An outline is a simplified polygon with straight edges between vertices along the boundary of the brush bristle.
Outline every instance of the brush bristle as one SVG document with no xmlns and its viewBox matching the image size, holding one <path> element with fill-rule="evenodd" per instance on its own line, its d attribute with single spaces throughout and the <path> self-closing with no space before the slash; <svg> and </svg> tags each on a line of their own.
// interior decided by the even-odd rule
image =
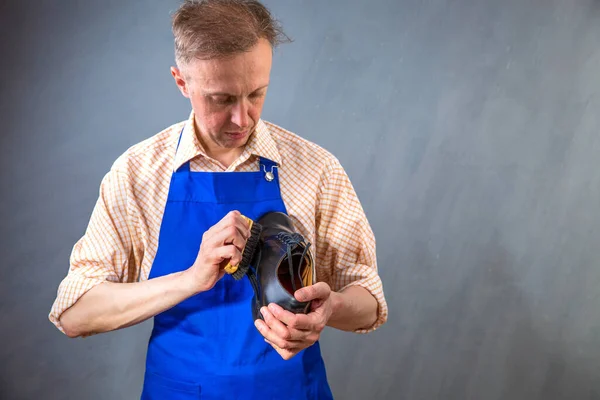
<svg viewBox="0 0 600 400">
<path fill-rule="evenodd" d="M 260 238 L 262 231 L 262 226 L 255 222 L 252 224 L 250 236 L 247 241 L 242 254 L 242 258 L 240 262 L 237 267 L 237 270 L 230 275 L 236 280 L 241 280 L 246 274 L 249 268 L 255 252 L 260 240 Z"/>
</svg>

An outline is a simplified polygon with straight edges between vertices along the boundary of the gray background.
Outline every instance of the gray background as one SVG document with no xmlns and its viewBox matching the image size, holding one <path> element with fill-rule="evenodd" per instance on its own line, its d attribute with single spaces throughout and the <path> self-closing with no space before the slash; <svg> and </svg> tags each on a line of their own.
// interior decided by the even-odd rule
<svg viewBox="0 0 600 400">
<path fill-rule="evenodd" d="M 339 157 L 352 179 L 377 236 L 380 268 L 390 309 L 389 324 L 367 336 L 327 331 L 322 341 L 332 387 L 338 399 L 600 399 L 600 272 L 597 247 L 600 237 L 600 137 L 600 3 L 595 0 L 431 0 L 327 1 L 271 0 L 267 2 L 296 42 L 277 50 L 271 88 L 263 116 L 322 145 Z M 189 106 L 176 89 L 168 70 L 173 58 L 169 16 L 177 1 L 11 1 L 0 2 L 1 79 L 0 94 L 1 259 L 0 282 L 0 395 L 2 399 L 134 399 L 139 395 L 149 324 L 83 340 L 64 337 L 46 320 L 57 286 L 67 270 L 71 246 L 83 233 L 98 192 L 98 184 L 114 159 L 129 146 L 188 116 Z"/>
</svg>

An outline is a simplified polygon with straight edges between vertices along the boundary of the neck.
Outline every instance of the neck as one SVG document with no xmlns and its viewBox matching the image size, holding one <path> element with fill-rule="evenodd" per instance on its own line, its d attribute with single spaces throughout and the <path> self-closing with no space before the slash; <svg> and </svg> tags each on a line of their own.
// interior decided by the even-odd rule
<svg viewBox="0 0 600 400">
<path fill-rule="evenodd" d="M 210 157 L 216 160 L 226 168 L 228 168 L 242 153 L 244 149 L 232 149 L 226 153 L 216 153 L 208 154 Z"/>
<path fill-rule="evenodd" d="M 243 147 L 230 149 L 221 147 L 217 145 L 208 142 L 200 137 L 199 136 L 199 140 L 205 151 L 207 156 L 217 161 L 221 164 L 227 169 L 243 152 Z"/>
<path fill-rule="evenodd" d="M 207 156 L 217 161 L 221 164 L 226 168 L 227 168 L 243 153 L 244 147 L 234 148 L 226 148 L 222 147 L 210 140 L 210 138 L 205 138 L 201 135 L 197 125 L 196 124 L 195 129 L 196 136 Z"/>
</svg>

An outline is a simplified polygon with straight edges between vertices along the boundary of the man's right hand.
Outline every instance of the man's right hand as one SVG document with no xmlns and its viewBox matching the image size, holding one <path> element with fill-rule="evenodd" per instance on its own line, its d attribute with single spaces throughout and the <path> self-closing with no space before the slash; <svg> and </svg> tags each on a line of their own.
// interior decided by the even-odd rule
<svg viewBox="0 0 600 400">
<path fill-rule="evenodd" d="M 198 255 L 194 263 L 188 271 L 192 277 L 192 281 L 194 285 L 194 289 L 197 293 L 212 289 L 217 282 L 225 275 L 224 268 L 230 261 L 232 265 L 236 265 L 241 261 L 243 250 L 250 235 L 250 230 L 248 224 L 242 217 L 239 211 L 232 211 L 217 223 L 204 233 Z"/>
</svg>

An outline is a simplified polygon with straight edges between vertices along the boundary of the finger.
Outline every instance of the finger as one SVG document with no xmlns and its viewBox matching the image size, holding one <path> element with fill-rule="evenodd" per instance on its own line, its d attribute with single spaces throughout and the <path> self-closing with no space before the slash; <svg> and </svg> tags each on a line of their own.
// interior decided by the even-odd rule
<svg viewBox="0 0 600 400">
<path fill-rule="evenodd" d="M 323 282 L 318 282 L 313 285 L 305 287 L 300 289 L 295 292 L 295 297 L 298 301 L 305 302 L 313 300 L 322 299 L 327 299 L 331 293 L 331 289 L 327 283 Z"/>
<path fill-rule="evenodd" d="M 278 346 L 271 342 L 267 339 L 264 339 L 266 343 L 270 344 L 283 359 L 288 360 L 298 353 L 299 350 L 290 351 L 279 348 Z"/>
<path fill-rule="evenodd" d="M 282 349 L 278 346 L 269 340 L 265 338 L 264 341 L 269 344 L 278 351 L 282 351 Z"/>
<path fill-rule="evenodd" d="M 211 252 L 209 256 L 212 260 L 211 264 L 216 265 L 220 264 L 225 261 L 229 262 L 233 265 L 237 265 L 241 261 L 242 255 L 241 251 L 237 247 L 233 245 L 227 245 L 218 247 Z"/>
<path fill-rule="evenodd" d="M 281 348 L 286 346 L 285 342 L 275 334 L 263 320 L 257 319 L 255 322 L 255 326 L 267 342 L 277 349 L 281 349 Z"/>
<path fill-rule="evenodd" d="M 247 221 L 243 218 L 241 213 L 238 211 L 232 211 L 226 215 L 223 219 L 223 223 L 224 223 L 223 227 L 234 226 L 242 235 L 246 240 L 250 235 L 250 227 Z"/>
<path fill-rule="evenodd" d="M 274 317 L 280 321 L 293 333 L 298 331 L 300 335 L 304 330 L 310 330 L 310 328 L 305 328 L 301 327 L 298 323 L 298 315 L 284 309 L 280 306 L 274 303 L 268 304 L 268 309 Z"/>
<path fill-rule="evenodd" d="M 209 239 L 209 245 L 213 247 L 232 244 L 236 247 L 241 251 L 243 251 L 247 241 L 248 236 L 240 231 L 236 226 L 231 225 L 221 229 L 220 231 L 214 233 Z"/>
<path fill-rule="evenodd" d="M 294 325 L 296 330 L 303 332 L 310 332 L 312 333 L 317 332 L 321 332 L 323 329 L 323 319 L 321 314 L 313 312 L 307 314 L 297 314 Z"/>
<path fill-rule="evenodd" d="M 269 311 L 267 307 L 263 307 L 261 310 L 261 313 L 267 326 L 281 339 L 287 342 L 287 341 L 302 340 L 302 337 L 294 337 L 290 329 L 279 320 Z"/>
<path fill-rule="evenodd" d="M 241 251 L 246 247 L 246 242 L 249 235 L 249 231 L 247 228 L 243 229 L 236 226 L 234 222 L 230 220 L 231 224 L 224 226 L 218 226 L 216 225 L 209 229 L 202 237 L 202 246 L 208 249 L 212 249 L 224 245 L 232 244 Z"/>
<path fill-rule="evenodd" d="M 283 325 L 277 321 L 284 329 L 285 333 L 281 334 L 281 329 L 276 330 L 273 328 L 275 320 L 266 308 L 260 311 L 263 315 L 264 321 L 258 320 L 254 323 L 259 331 L 264 337 L 283 349 L 302 348 L 302 342 L 290 339 L 291 335 Z"/>
<path fill-rule="evenodd" d="M 249 225 L 245 219 L 244 219 L 239 211 L 232 211 L 227 214 L 216 224 L 211 228 L 212 233 L 216 235 L 227 229 L 231 227 L 235 227 L 246 240 L 249 237 L 250 233 Z"/>
</svg>

